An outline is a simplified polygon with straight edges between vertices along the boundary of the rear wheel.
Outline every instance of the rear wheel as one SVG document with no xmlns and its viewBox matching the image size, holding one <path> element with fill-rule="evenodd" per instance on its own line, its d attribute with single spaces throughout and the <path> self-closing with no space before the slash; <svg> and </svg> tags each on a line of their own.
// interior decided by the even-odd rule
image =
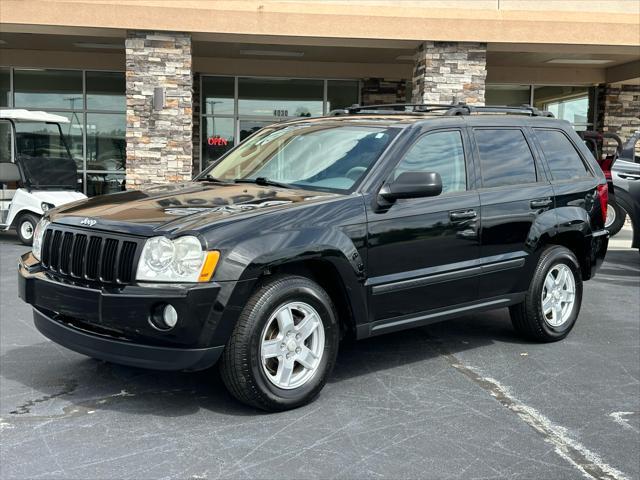
<svg viewBox="0 0 640 480">
<path fill-rule="evenodd" d="M 609 232 L 611 236 L 617 234 L 622 228 L 624 224 L 627 213 L 623 207 L 616 203 L 610 200 L 607 206 L 607 214 L 605 223 L 605 227 Z"/>
<path fill-rule="evenodd" d="M 240 316 L 223 354 L 220 364 L 222 378 L 229 391 L 242 402 L 269 411 L 279 411 L 294 408 L 312 401 L 323 387 L 334 365 L 338 347 L 339 331 L 335 309 L 327 293 L 316 283 L 306 278 L 297 276 L 284 276 L 270 281 L 262 286 L 253 294 Z"/>
<path fill-rule="evenodd" d="M 553 246 L 542 252 L 531 283 L 524 301 L 520 304 L 510 307 L 511 318 L 515 329 L 520 333 L 534 340 L 545 342 L 550 342 L 560 340 L 567 336 L 576 322 L 580 309 L 582 297 L 582 283 L 581 274 L 578 262 L 574 254 L 566 248 L 561 246 Z"/>
<path fill-rule="evenodd" d="M 26 245 L 32 245 L 35 228 L 39 220 L 38 217 L 32 214 L 21 214 L 16 222 L 16 228 L 18 236 L 21 242 Z"/>
</svg>

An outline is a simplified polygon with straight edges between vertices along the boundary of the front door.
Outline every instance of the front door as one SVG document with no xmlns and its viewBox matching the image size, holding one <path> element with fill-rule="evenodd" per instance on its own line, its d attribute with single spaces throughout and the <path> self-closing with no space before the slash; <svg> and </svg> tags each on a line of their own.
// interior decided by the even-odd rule
<svg viewBox="0 0 640 480">
<path fill-rule="evenodd" d="M 443 193 L 436 197 L 398 200 L 386 210 L 380 210 L 371 205 L 368 214 L 368 286 L 371 322 L 409 323 L 423 312 L 476 300 L 479 269 L 476 265 L 479 253 L 478 233 L 479 223 L 479 193 L 472 188 L 473 169 L 467 162 L 470 158 L 465 129 L 454 129 L 427 131 L 404 154 L 388 180 L 394 180 L 401 172 L 412 171 L 439 172 L 443 182 Z"/>
</svg>

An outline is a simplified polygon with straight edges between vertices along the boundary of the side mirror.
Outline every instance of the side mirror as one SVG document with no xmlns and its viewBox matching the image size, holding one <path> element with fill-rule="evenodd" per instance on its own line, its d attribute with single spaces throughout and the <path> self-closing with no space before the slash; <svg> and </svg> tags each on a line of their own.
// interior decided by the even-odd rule
<svg viewBox="0 0 640 480">
<path fill-rule="evenodd" d="M 384 200 L 392 202 L 398 199 L 419 198 L 440 195 L 443 187 L 440 174 L 436 172 L 403 172 L 392 182 L 385 184 L 380 191 L 379 194 Z"/>
<path fill-rule="evenodd" d="M 4 163 L 0 163 L 0 183 L 17 182 L 21 180 L 20 172 L 18 166 L 13 163 L 6 163 L 2 162 Z"/>
</svg>

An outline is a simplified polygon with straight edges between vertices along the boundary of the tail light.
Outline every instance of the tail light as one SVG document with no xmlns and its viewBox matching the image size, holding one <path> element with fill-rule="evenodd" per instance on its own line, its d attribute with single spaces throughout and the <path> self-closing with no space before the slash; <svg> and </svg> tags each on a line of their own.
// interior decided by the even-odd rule
<svg viewBox="0 0 640 480">
<path fill-rule="evenodd" d="M 607 184 L 601 184 L 597 186 L 597 195 L 599 199 L 601 208 L 601 212 L 603 220 L 606 224 L 607 209 L 608 201 L 608 188 Z"/>
<path fill-rule="evenodd" d="M 611 169 L 615 160 L 616 159 L 612 156 L 607 156 L 603 159 L 602 159 L 598 162 L 607 180 L 611 180 L 612 178 Z"/>
</svg>

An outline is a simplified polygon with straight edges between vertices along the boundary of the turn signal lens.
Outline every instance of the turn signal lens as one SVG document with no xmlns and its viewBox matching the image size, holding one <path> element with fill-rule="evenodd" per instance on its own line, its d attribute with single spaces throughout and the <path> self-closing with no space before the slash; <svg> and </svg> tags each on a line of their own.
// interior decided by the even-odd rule
<svg viewBox="0 0 640 480">
<path fill-rule="evenodd" d="M 206 254 L 206 258 L 198 279 L 198 282 L 206 282 L 210 280 L 214 273 L 218 262 L 220 257 L 220 251 L 208 251 Z"/>
<path fill-rule="evenodd" d="M 606 223 L 607 210 L 608 206 L 608 184 L 602 184 L 597 186 L 597 192 L 600 203 L 601 208 L 601 212 L 603 220 Z"/>
</svg>

